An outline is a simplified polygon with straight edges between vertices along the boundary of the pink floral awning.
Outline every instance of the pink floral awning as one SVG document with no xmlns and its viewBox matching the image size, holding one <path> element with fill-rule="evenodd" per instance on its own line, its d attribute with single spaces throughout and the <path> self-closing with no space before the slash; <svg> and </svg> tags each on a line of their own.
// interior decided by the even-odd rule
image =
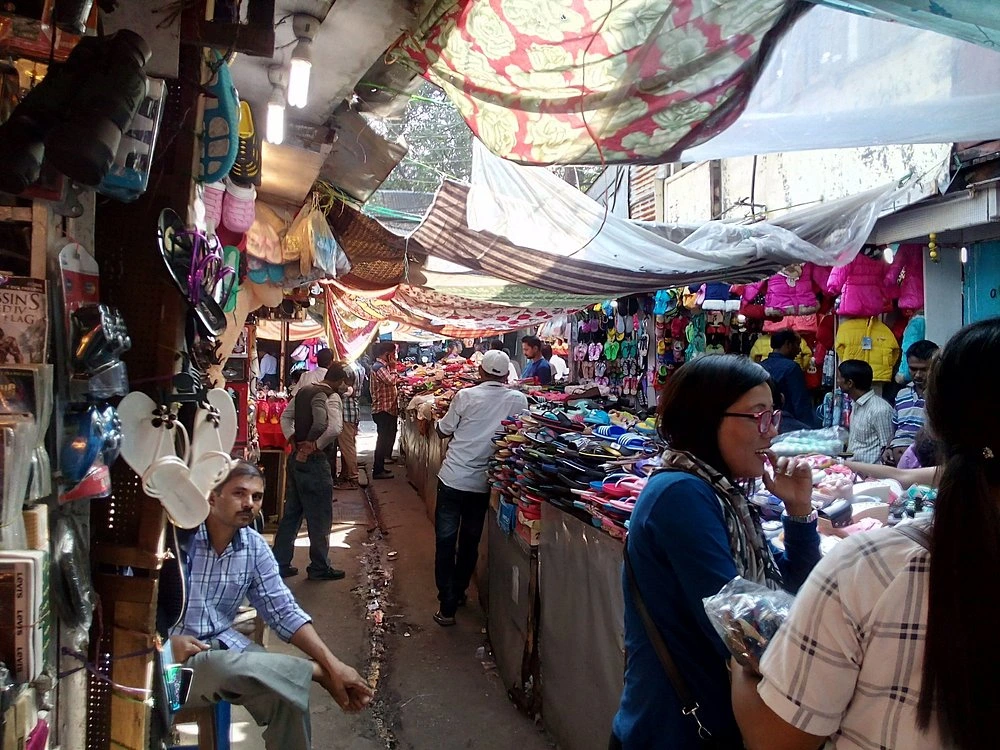
<svg viewBox="0 0 1000 750">
<path fill-rule="evenodd" d="M 407 285 L 401 286 L 380 296 L 353 294 L 342 288 L 327 286 L 328 312 L 331 318 L 371 321 L 375 326 L 381 321 L 392 321 L 449 337 L 459 338 L 495 335 L 537 326 L 561 316 L 575 313 L 578 309 L 528 309 L 480 303 Z"/>
<path fill-rule="evenodd" d="M 653 163 L 673 160 L 681 151 L 711 138 L 729 126 L 741 112 L 765 60 L 777 40 L 809 5 L 791 0 L 571 0 L 437 0 L 416 32 L 405 36 L 391 53 L 446 91 L 477 136 L 497 155 L 522 163 L 543 164 Z"/>
</svg>

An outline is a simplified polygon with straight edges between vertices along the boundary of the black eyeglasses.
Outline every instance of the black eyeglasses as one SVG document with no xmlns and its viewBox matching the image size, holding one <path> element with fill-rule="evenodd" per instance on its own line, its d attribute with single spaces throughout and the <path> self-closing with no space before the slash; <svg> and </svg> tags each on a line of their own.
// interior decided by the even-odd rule
<svg viewBox="0 0 1000 750">
<path fill-rule="evenodd" d="M 773 427 L 777 430 L 780 426 L 782 414 L 779 408 L 775 410 L 769 410 L 753 413 L 745 413 L 725 412 L 723 416 L 733 417 L 753 420 L 757 422 L 760 434 L 764 435 Z"/>
</svg>

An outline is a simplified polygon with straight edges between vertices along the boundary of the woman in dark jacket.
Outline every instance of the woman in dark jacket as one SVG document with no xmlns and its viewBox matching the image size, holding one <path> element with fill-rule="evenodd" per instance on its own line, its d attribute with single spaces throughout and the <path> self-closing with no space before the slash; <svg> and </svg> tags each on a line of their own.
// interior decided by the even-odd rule
<svg viewBox="0 0 1000 750">
<path fill-rule="evenodd" d="M 653 476 L 638 499 L 631 521 L 627 550 L 641 597 L 699 708 L 696 716 L 684 715 L 680 700 L 657 655 L 636 608 L 627 575 L 623 576 L 625 603 L 625 642 L 628 657 L 624 693 L 614 722 L 611 748 L 688 750 L 704 746 L 698 736 L 700 723 L 721 747 L 743 747 L 731 707 L 727 649 L 709 623 L 702 602 L 736 576 L 795 592 L 819 559 L 819 538 L 811 498 L 811 470 L 797 459 L 777 458 L 768 450 L 781 422 L 769 376 L 762 366 L 737 355 L 711 355 L 693 360 L 677 370 L 662 393 L 659 409 L 659 432 L 670 446 L 663 459 L 663 470 Z M 755 508 L 751 507 L 739 482 L 762 477 L 768 490 L 784 501 L 784 553 L 773 551 L 764 537 Z M 764 469 L 769 463 L 774 475 Z"/>
</svg>

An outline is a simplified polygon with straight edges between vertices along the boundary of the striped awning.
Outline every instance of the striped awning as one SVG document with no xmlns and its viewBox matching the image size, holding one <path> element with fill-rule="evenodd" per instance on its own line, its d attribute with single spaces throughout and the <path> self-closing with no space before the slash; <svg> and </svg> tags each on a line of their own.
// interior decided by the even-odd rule
<svg viewBox="0 0 1000 750">
<path fill-rule="evenodd" d="M 674 270 L 652 272 L 631 268 L 627 265 L 630 248 L 621 248 L 622 265 L 614 266 L 517 246 L 501 236 L 470 229 L 467 220 L 467 201 L 470 187 L 451 181 L 444 181 L 427 216 L 411 237 L 428 254 L 466 267 L 474 272 L 550 291 L 610 298 L 709 281 L 749 282 L 775 273 L 784 263 L 774 258 L 756 259 L 735 266 L 707 263 L 702 252 L 685 253 L 683 247 L 675 245 L 675 257 L 663 258 L 658 265 L 668 268 L 673 261 Z M 650 233 L 650 245 L 662 245 L 663 241 Z"/>
</svg>

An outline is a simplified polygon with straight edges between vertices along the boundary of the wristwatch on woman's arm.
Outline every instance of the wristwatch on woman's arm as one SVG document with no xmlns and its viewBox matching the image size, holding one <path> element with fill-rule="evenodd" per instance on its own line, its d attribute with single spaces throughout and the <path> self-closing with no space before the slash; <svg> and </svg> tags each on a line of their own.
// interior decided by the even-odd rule
<svg viewBox="0 0 1000 750">
<path fill-rule="evenodd" d="M 782 521 L 786 520 L 795 523 L 800 523 L 805 524 L 818 522 L 818 511 L 814 509 L 807 515 L 791 515 L 786 512 L 782 514 Z"/>
</svg>

